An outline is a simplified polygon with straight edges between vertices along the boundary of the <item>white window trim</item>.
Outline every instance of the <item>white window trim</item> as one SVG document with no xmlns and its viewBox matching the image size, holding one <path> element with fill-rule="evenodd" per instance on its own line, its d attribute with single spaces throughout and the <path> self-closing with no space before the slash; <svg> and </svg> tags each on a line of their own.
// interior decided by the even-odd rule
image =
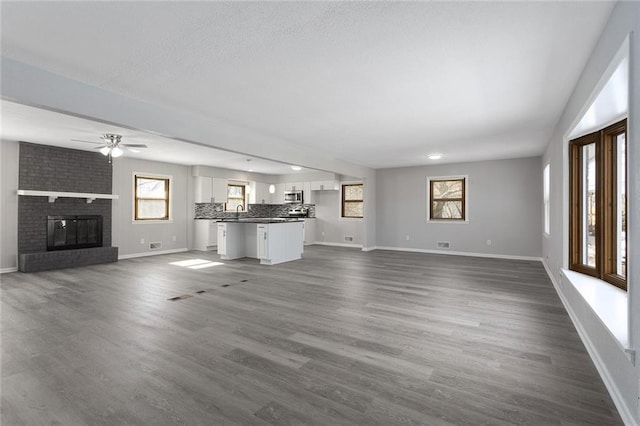
<svg viewBox="0 0 640 426">
<path fill-rule="evenodd" d="M 154 173 L 140 172 L 133 171 L 132 176 L 132 203 L 131 208 L 132 220 L 132 224 L 140 225 L 149 224 L 164 224 L 173 223 L 173 175 L 163 175 Z M 135 220 L 136 187 L 135 189 L 136 181 L 136 176 L 161 179 L 169 179 L 169 216 L 167 220 Z"/>
<path fill-rule="evenodd" d="M 463 224 L 468 224 L 470 215 L 469 194 L 470 185 L 469 183 L 469 175 L 455 175 L 451 176 L 431 176 L 426 178 L 426 222 L 436 224 L 458 225 Z M 432 180 L 454 180 L 464 179 L 465 183 L 465 220 L 452 220 L 430 219 L 430 212 L 431 208 L 430 201 L 430 184 Z"/>
<path fill-rule="evenodd" d="M 366 201 L 364 198 L 364 181 L 340 181 L 339 184 L 339 193 L 338 214 L 338 218 L 340 221 L 355 222 L 362 222 L 364 219 L 364 217 L 360 218 L 348 217 L 342 217 L 342 213 L 343 185 L 350 185 L 359 184 L 363 185 L 363 217 L 364 215 L 364 209 Z"/>
<path fill-rule="evenodd" d="M 550 176 L 550 163 L 546 163 L 545 167 L 543 169 L 543 235 L 546 237 L 550 237 L 550 194 L 551 187 Z"/>
</svg>

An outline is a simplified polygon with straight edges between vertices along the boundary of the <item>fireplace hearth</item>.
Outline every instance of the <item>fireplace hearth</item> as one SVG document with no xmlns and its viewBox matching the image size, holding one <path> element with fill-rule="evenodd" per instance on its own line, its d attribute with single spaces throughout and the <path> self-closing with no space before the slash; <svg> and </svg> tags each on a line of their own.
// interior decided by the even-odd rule
<svg viewBox="0 0 640 426">
<path fill-rule="evenodd" d="M 84 248 L 102 247 L 102 224 L 103 218 L 99 215 L 70 215 L 66 216 L 47 216 L 47 251 L 60 250 L 66 250 Z"/>
</svg>

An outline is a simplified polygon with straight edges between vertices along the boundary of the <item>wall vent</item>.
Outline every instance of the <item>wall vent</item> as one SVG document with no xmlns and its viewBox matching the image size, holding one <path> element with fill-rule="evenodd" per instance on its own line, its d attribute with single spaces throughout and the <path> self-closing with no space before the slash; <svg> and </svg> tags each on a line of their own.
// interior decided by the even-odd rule
<svg viewBox="0 0 640 426">
<path fill-rule="evenodd" d="M 149 249 L 153 250 L 157 249 L 161 249 L 162 247 L 162 242 L 153 242 L 149 243 Z"/>
<path fill-rule="evenodd" d="M 437 248 L 440 249 L 449 249 L 450 247 L 450 242 L 448 241 L 437 241 Z"/>
<path fill-rule="evenodd" d="M 354 238 L 353 236 L 344 236 L 344 241 L 349 242 L 353 242 Z"/>
</svg>

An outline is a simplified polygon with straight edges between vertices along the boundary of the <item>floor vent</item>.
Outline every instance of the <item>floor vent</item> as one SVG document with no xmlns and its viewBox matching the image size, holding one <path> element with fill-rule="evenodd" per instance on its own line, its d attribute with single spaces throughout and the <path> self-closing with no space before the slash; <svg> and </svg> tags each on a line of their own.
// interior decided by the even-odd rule
<svg viewBox="0 0 640 426">
<path fill-rule="evenodd" d="M 449 249 L 450 247 L 450 242 L 446 241 L 438 241 L 437 244 L 437 248 L 440 249 Z"/>
<path fill-rule="evenodd" d="M 162 242 L 151 242 L 149 245 L 149 249 L 153 250 L 156 249 L 161 249 L 162 247 Z"/>
<path fill-rule="evenodd" d="M 176 301 L 186 299 L 192 297 L 191 295 L 185 294 L 184 295 L 173 297 L 166 300 L 171 301 Z"/>
<path fill-rule="evenodd" d="M 353 242 L 354 238 L 353 236 L 344 236 L 344 241 L 349 242 Z"/>
<path fill-rule="evenodd" d="M 204 290 L 200 290 L 195 292 L 197 294 L 201 294 L 207 292 Z"/>
</svg>

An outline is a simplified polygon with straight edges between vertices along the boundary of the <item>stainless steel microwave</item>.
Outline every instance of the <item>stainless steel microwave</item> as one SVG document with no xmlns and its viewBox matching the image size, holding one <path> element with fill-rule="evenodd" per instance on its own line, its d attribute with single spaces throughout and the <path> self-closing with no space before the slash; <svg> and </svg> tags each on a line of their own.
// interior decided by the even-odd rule
<svg viewBox="0 0 640 426">
<path fill-rule="evenodd" d="M 287 203 L 303 203 L 303 191 L 297 190 L 299 191 L 285 191 L 284 196 L 284 202 Z"/>
</svg>

